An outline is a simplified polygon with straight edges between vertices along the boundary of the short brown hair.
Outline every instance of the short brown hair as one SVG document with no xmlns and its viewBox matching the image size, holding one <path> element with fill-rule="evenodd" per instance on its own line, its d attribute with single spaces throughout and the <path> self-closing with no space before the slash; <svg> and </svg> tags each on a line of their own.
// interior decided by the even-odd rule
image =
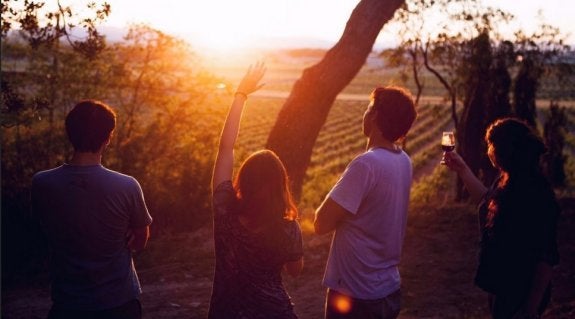
<svg viewBox="0 0 575 319">
<path fill-rule="evenodd" d="M 417 115 L 415 104 L 411 95 L 406 89 L 392 86 L 377 87 L 372 93 L 370 99 L 376 112 L 376 124 L 382 133 L 383 137 L 392 142 L 395 142 L 405 136 L 411 127 Z"/>
<path fill-rule="evenodd" d="M 116 121 L 116 115 L 112 108 L 102 102 L 94 100 L 84 100 L 76 104 L 66 117 L 65 123 L 67 135 L 75 150 L 81 152 L 97 152 L 100 148 L 109 138 L 115 127 Z"/>
</svg>

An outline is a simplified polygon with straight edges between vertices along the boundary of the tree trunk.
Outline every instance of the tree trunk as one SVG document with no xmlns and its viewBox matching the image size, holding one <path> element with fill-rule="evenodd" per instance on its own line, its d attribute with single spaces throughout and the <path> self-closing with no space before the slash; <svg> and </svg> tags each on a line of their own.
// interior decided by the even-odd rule
<svg viewBox="0 0 575 319">
<path fill-rule="evenodd" d="M 459 122 L 456 109 L 457 105 L 457 100 L 456 102 L 457 94 L 457 90 L 454 85 L 449 84 L 447 79 L 443 76 L 441 74 L 438 70 L 430 65 L 428 52 L 429 46 L 428 42 L 422 53 L 424 61 L 424 65 L 428 71 L 432 73 L 440 82 L 444 87 L 448 93 L 450 98 L 451 104 L 451 115 L 454 126 L 456 129 L 459 125 Z"/>
<path fill-rule="evenodd" d="M 419 101 L 422 94 L 423 89 L 424 85 L 421 79 L 419 74 L 420 72 L 418 60 L 418 53 L 422 51 L 421 50 L 418 45 L 417 47 L 416 45 L 415 49 L 409 50 L 408 52 L 412 60 L 411 62 L 412 64 L 412 73 L 414 81 L 416 85 L 416 94 L 415 103 L 416 107 L 419 106 Z"/>
<path fill-rule="evenodd" d="M 518 74 L 515 80 L 514 93 L 513 95 L 515 115 L 521 119 L 525 120 L 530 125 L 536 129 L 536 120 L 537 116 L 536 105 L 536 95 L 539 84 L 539 80 L 541 75 L 541 71 L 530 58 L 524 58 L 524 59 Z"/>
<path fill-rule="evenodd" d="M 313 147 L 317 137 L 337 96 L 352 80 L 364 64 L 382 27 L 393 15 L 396 10 L 403 4 L 404 0 L 362 0 L 357 5 L 350 16 L 340 40 L 329 50 L 321 61 L 315 65 L 305 69 L 301 77 L 295 84 L 290 94 L 282 108 L 268 138 L 267 147 L 277 153 L 285 165 L 292 184 L 292 190 L 295 198 L 299 201 L 306 170 L 310 162 Z"/>
</svg>

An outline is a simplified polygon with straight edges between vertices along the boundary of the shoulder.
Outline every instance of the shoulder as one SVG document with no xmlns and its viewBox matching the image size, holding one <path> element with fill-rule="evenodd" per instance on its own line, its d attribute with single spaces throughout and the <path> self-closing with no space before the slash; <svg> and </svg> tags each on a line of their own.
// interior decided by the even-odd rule
<svg viewBox="0 0 575 319">
<path fill-rule="evenodd" d="M 61 175 L 63 170 L 63 166 L 58 167 L 47 170 L 40 171 L 34 174 L 32 178 L 32 181 L 33 185 L 36 185 L 44 183 L 56 178 Z"/>
<path fill-rule="evenodd" d="M 537 215 L 547 215 L 550 213 L 555 213 L 560 209 L 553 189 L 547 180 L 542 176 L 537 176 L 539 177 L 531 178 L 519 179 L 511 184 L 504 194 L 505 194 L 504 199 L 513 204 L 520 206 L 524 210 L 532 211 Z"/>
<path fill-rule="evenodd" d="M 282 227 L 284 235 L 285 245 L 289 243 L 289 247 L 296 247 L 300 251 L 303 244 L 302 232 L 299 224 L 296 220 L 292 221 L 284 220 Z M 293 259 L 298 259 L 296 258 L 290 258 Z"/>
<path fill-rule="evenodd" d="M 233 189 L 233 184 L 231 180 L 225 180 L 218 184 L 214 190 L 214 191 L 219 190 L 223 191 L 224 190 L 229 190 Z"/>
<path fill-rule="evenodd" d="M 227 194 L 231 193 L 235 193 L 231 180 L 226 180 L 217 185 L 213 191 L 214 197 L 216 194 L 220 194 L 224 193 Z"/>
<path fill-rule="evenodd" d="M 383 162 L 400 161 L 411 162 L 409 155 L 403 150 L 399 149 L 398 151 L 392 151 L 378 148 L 374 148 L 367 151 L 357 156 L 354 160 L 356 159 L 365 163 L 369 163 L 375 165 L 377 165 Z"/>
<path fill-rule="evenodd" d="M 102 166 L 102 168 L 100 174 L 111 181 L 124 186 L 129 186 L 133 187 L 140 188 L 140 184 L 135 177 L 116 171 Z"/>
<path fill-rule="evenodd" d="M 383 172 L 394 171 L 398 170 L 401 171 L 411 170 L 412 164 L 410 157 L 402 150 L 397 152 L 381 149 L 372 149 L 357 156 L 350 164 L 358 167 L 362 167 L 372 173 L 377 175 Z"/>
<path fill-rule="evenodd" d="M 124 180 L 130 182 L 136 182 L 137 184 L 137 180 L 133 177 L 129 175 L 110 169 L 103 166 L 101 168 L 101 173 L 111 177 L 111 178 L 115 178 L 120 180 Z"/>
<path fill-rule="evenodd" d="M 372 152 L 366 152 L 359 155 L 358 155 L 348 164 L 347 168 L 350 169 L 350 168 L 357 169 L 362 169 L 371 171 L 373 167 L 377 165 L 378 160 L 374 153 Z"/>
<path fill-rule="evenodd" d="M 215 214 L 218 215 L 227 214 L 228 210 L 236 203 L 236 194 L 231 181 L 227 180 L 217 185 L 213 191 L 212 197 L 213 209 Z"/>
<path fill-rule="evenodd" d="M 288 233 L 292 235 L 296 235 L 301 234 L 301 228 L 299 224 L 296 220 L 291 221 L 287 220 L 284 220 L 284 228 Z"/>
</svg>

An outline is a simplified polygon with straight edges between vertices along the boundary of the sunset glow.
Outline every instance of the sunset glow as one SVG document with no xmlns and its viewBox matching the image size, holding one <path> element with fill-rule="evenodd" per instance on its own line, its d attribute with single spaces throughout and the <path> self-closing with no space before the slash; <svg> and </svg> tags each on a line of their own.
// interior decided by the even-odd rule
<svg viewBox="0 0 575 319">
<path fill-rule="evenodd" d="M 109 2 L 113 11 L 103 26 L 116 30 L 114 36 L 119 39 L 121 30 L 126 28 L 131 24 L 147 24 L 157 29 L 182 38 L 190 42 L 192 46 L 206 53 L 228 54 L 232 51 L 245 50 L 250 48 L 331 47 L 341 36 L 348 18 L 359 0 L 316 0 L 312 1 L 300 0 L 251 0 L 239 1 L 229 0 L 191 1 L 165 0 L 160 2 L 148 0 L 102 0 L 95 3 Z M 575 2 L 562 0 L 550 0 L 543 3 L 534 0 L 522 1 L 520 7 L 512 2 L 492 0 L 482 0 L 483 5 L 504 9 L 517 17 L 512 30 L 519 28 L 528 33 L 533 32 L 542 19 L 546 22 L 559 27 L 563 34 L 568 35 L 567 42 L 571 44 L 575 43 L 575 26 L 571 21 L 571 13 L 575 11 Z M 397 32 L 391 27 L 384 28 L 374 46 L 380 48 L 397 44 Z M 79 14 L 91 0 L 60 0 L 63 6 L 73 6 Z M 46 7 L 53 9 L 56 1 L 47 3 Z M 435 35 L 439 30 L 425 30 Z"/>
<path fill-rule="evenodd" d="M 116 27 L 125 27 L 131 23 L 146 23 L 163 31 L 181 36 L 190 41 L 194 46 L 222 51 L 252 47 L 316 47 L 320 46 L 328 47 L 339 39 L 349 16 L 358 2 L 357 0 L 278 0 L 274 1 L 258 0 L 235 1 L 231 0 L 189 1 L 165 0 L 160 3 L 148 0 L 108 0 L 112 7 L 112 13 L 105 25 Z M 547 22 L 557 26 L 566 34 L 572 33 L 568 39 L 570 43 L 575 42 L 575 26 L 571 22 L 570 13 L 575 12 L 575 1 L 549 0 L 544 5 L 538 1 L 523 1 L 521 6 L 494 0 L 483 0 L 484 5 L 499 7 L 512 13 L 517 17 L 515 26 L 531 33 L 539 21 L 537 16 L 542 16 Z M 397 34 L 384 28 L 376 44 L 378 46 L 394 44 Z M 86 3 L 86 0 L 69 0 L 70 3 Z"/>
</svg>

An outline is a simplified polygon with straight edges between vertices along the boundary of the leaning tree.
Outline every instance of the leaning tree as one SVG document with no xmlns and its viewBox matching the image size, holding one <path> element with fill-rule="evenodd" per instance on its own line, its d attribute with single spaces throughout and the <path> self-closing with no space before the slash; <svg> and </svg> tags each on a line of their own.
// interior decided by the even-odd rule
<svg viewBox="0 0 575 319">
<path fill-rule="evenodd" d="M 357 5 L 350 16 L 340 40 L 328 51 L 320 62 L 304 70 L 303 74 L 296 82 L 290 94 L 279 113 L 275 124 L 271 131 L 267 141 L 267 147 L 277 153 L 284 163 L 291 179 L 293 192 L 296 198 L 300 198 L 304 177 L 311 158 L 312 150 L 318 135 L 337 96 L 344 87 L 348 85 L 364 64 L 380 31 L 386 22 L 392 18 L 396 10 L 403 4 L 405 0 L 362 0 Z"/>
</svg>

